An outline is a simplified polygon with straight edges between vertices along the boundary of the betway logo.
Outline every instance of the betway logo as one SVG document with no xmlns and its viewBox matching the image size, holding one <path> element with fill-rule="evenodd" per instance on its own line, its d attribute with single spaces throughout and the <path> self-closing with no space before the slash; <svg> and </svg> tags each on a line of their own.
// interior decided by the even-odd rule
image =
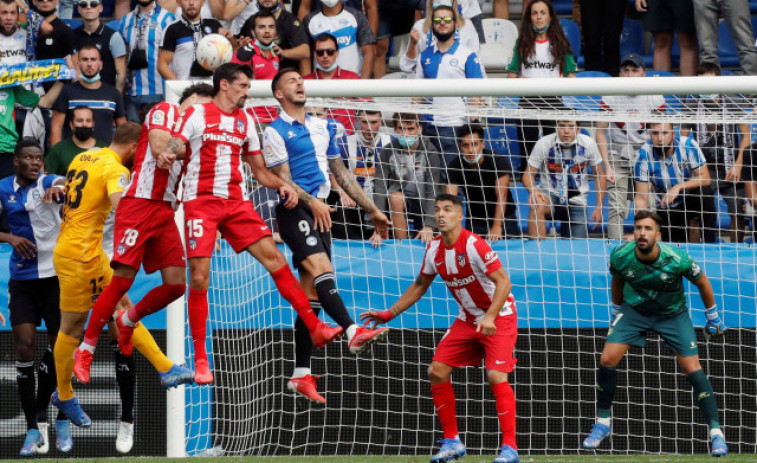
<svg viewBox="0 0 757 463">
<path fill-rule="evenodd" d="M 240 146 L 244 143 L 244 139 L 227 133 L 220 134 L 214 133 L 204 133 L 202 137 L 202 141 L 209 141 L 225 142 L 235 144 Z"/>
<path fill-rule="evenodd" d="M 462 279 L 456 278 L 450 281 L 445 281 L 445 283 L 448 287 L 452 288 L 456 288 L 464 286 L 475 281 L 476 277 L 473 275 L 470 276 Z"/>
<path fill-rule="evenodd" d="M 26 51 L 23 49 L 19 49 L 21 50 L 6 50 L 2 52 L 2 56 L 8 57 L 19 56 L 25 56 Z"/>
</svg>

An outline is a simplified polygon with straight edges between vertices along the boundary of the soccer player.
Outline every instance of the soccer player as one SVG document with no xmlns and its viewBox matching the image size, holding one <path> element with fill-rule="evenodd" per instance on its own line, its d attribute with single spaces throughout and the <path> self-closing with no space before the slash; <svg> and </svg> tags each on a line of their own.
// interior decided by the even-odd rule
<svg viewBox="0 0 757 463">
<path fill-rule="evenodd" d="M 119 312 L 116 318 L 119 329 L 119 347 L 124 355 L 131 356 L 133 347 L 131 338 L 135 325 L 143 318 L 162 309 L 186 293 L 186 263 L 181 238 L 174 219 L 174 208 L 176 201 L 176 191 L 182 167 L 180 162 L 175 162 L 170 170 L 157 169 L 156 153 L 161 153 L 170 137 L 176 118 L 192 105 L 211 101 L 213 89 L 209 84 L 196 84 L 185 89 L 181 96 L 178 107 L 163 101 L 155 105 L 146 116 L 138 145 L 131 179 L 116 210 L 114 233 L 114 254 L 110 265 L 114 270 L 113 278 L 96 302 L 82 343 L 76 351 L 73 372 L 80 381 L 88 383 L 90 379 L 90 368 L 97 341 L 105 325 L 115 311 L 117 302 L 128 292 L 141 265 L 148 274 L 160 269 L 163 284 L 153 289 L 138 303 L 125 312 Z M 194 373 L 183 365 L 174 365 L 170 370 L 159 372 L 163 387 L 173 387 L 193 381 Z"/>
<path fill-rule="evenodd" d="M 719 336 L 727 329 L 718 312 L 710 282 L 701 269 L 684 251 L 661 242 L 661 217 L 654 212 L 643 210 L 636 212 L 634 219 L 634 241 L 625 243 L 614 249 L 610 257 L 612 312 L 611 325 L 601 357 L 597 375 L 597 418 L 590 435 L 582 442 L 585 449 L 596 449 L 611 432 L 611 407 L 617 385 L 617 366 L 631 345 L 644 347 L 647 331 L 656 331 L 674 352 L 687 380 L 692 386 L 700 411 L 710 428 L 711 452 L 714 457 L 725 456 L 728 451 L 718 417 L 718 406 L 711 384 L 702 369 L 699 359 L 695 331 L 689 316 L 683 284 L 684 277 L 695 285 L 706 308 L 705 313 L 707 320 L 704 330 L 707 336 Z"/>
<path fill-rule="evenodd" d="M 43 150 L 35 140 L 24 139 L 17 144 L 14 152 L 15 176 L 7 177 L 0 181 L 0 213 L 7 215 L 10 233 L 0 233 L 0 242 L 11 244 L 13 248 L 9 263 L 9 312 L 15 346 L 18 392 L 27 425 L 26 439 L 20 452 L 21 457 L 48 453 L 48 435 L 47 410 L 50 397 L 55 388 L 55 369 L 52 350 L 60 322 L 58 279 L 53 268 L 52 253 L 60 228 L 60 202 L 51 202 L 49 192 L 57 191 L 58 196 L 63 192 L 63 177 L 43 174 Z M 35 384 L 34 360 L 36 329 L 44 318 L 50 344 L 39 363 L 38 384 Z M 65 425 L 58 425 L 58 442 L 67 442 L 66 433 L 68 422 L 60 415 Z M 64 452 L 71 447 L 58 446 Z"/>
<path fill-rule="evenodd" d="M 330 191 L 330 175 L 355 202 L 370 215 L 377 234 L 386 237 L 391 222 L 365 193 L 356 179 L 344 166 L 336 134 L 336 125 L 331 121 L 308 115 L 305 107 L 306 99 L 302 75 L 292 67 L 281 70 L 272 81 L 272 92 L 283 108 L 278 118 L 264 131 L 265 161 L 275 174 L 294 189 L 300 201 L 296 208 L 288 209 L 279 205 L 276 212 L 281 236 L 292 252 L 293 265 L 297 268 L 313 310 L 317 313 L 322 306 L 347 334 L 350 352 L 357 354 L 374 342 L 385 338 L 388 333 L 387 327 L 374 330 L 358 326 L 349 315 L 336 287 L 336 281 L 331 262 L 331 208 L 324 202 Z M 295 370 L 287 386 L 290 391 L 301 394 L 315 403 L 324 404 L 325 400 L 317 391 L 315 381 L 310 372 L 310 359 L 313 347 L 305 332 L 304 320 L 298 319 L 295 324 Z"/>
<path fill-rule="evenodd" d="M 278 190 L 287 207 L 294 207 L 298 199 L 293 188 L 266 169 L 260 151 L 260 146 L 254 121 L 243 109 L 249 90 L 252 71 L 248 66 L 229 62 L 216 69 L 213 78 L 213 101 L 189 108 L 176 124 L 174 133 L 158 161 L 160 167 L 171 167 L 176 159 L 185 159 L 186 172 L 183 179 L 183 197 L 190 276 L 190 286 L 188 300 L 188 314 L 195 352 L 195 383 L 210 384 L 213 380 L 206 353 L 206 322 L 208 314 L 207 290 L 209 283 L 210 262 L 218 230 L 237 252 L 246 250 L 269 271 L 281 295 L 292 304 L 299 316 L 304 319 L 313 342 L 318 347 L 324 346 L 340 335 L 343 330 L 339 327 L 330 327 L 320 322 L 311 308 L 305 293 L 273 241 L 271 232 L 245 196 L 243 159 L 250 164 L 256 179 L 264 186 Z"/>
<path fill-rule="evenodd" d="M 106 286 L 110 283 L 113 273 L 102 245 L 103 226 L 110 210 L 117 207 L 123 191 L 128 182 L 129 169 L 124 165 L 130 164 L 134 156 L 142 127 L 135 123 L 123 123 L 116 131 L 109 147 L 87 151 L 74 158 L 66 175 L 65 202 L 62 212 L 61 232 L 54 250 L 53 261 L 60 285 L 61 324 L 54 350 L 55 363 L 57 374 L 57 391 L 53 393 L 52 402 L 78 427 L 91 427 L 91 420 L 82 409 L 74 394 L 71 382 L 74 354 L 83 330 L 89 311 Z M 143 326 L 137 325 L 134 335 L 134 344 L 159 371 L 167 371 L 174 365 L 160 350 L 152 337 Z"/>
<path fill-rule="evenodd" d="M 501 450 L 494 463 L 517 463 L 519 459 L 516 442 L 516 405 L 514 393 L 508 381 L 508 373 L 512 372 L 516 363 L 513 352 L 517 336 L 517 318 L 515 301 L 511 292 L 512 284 L 497 255 L 481 237 L 461 227 L 464 214 L 462 202 L 457 196 L 442 193 L 435 198 L 434 215 L 440 234 L 428 244 L 421 270 L 415 281 L 387 311 L 371 311 L 361 314 L 361 319 L 378 323 L 387 323 L 417 302 L 427 291 L 438 272 L 460 307 L 458 317 L 439 343 L 429 369 L 432 397 L 444 434 L 440 451 L 430 459 L 432 463 L 456 459 L 466 454 L 466 448 L 459 438 L 455 410 L 455 396 L 450 379 L 452 371 L 458 367 L 479 365 L 484 357 L 489 383 L 495 398 L 497 413 L 503 437 Z"/>
</svg>

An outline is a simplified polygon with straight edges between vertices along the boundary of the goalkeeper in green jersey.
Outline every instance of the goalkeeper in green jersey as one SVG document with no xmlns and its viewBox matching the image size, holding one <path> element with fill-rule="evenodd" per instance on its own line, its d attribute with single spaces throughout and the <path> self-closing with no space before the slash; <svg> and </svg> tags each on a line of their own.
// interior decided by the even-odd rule
<svg viewBox="0 0 757 463">
<path fill-rule="evenodd" d="M 634 241 L 617 246 L 610 256 L 612 319 L 597 374 L 597 418 L 590 435 L 582 442 L 585 449 L 596 449 L 611 432 L 611 407 L 617 384 L 617 365 L 631 345 L 642 347 L 646 344 L 646 331 L 656 331 L 674 352 L 688 382 L 692 385 L 699 408 L 710 428 L 711 454 L 717 457 L 726 455 L 728 451 L 719 421 L 717 403 L 710 381 L 703 372 L 699 359 L 695 331 L 687 310 L 683 282 L 683 276 L 697 287 L 706 309 L 705 336 L 719 336 L 727 329 L 718 312 L 711 284 L 698 265 L 684 251 L 659 242 L 661 219 L 656 213 L 644 210 L 635 214 Z"/>
</svg>

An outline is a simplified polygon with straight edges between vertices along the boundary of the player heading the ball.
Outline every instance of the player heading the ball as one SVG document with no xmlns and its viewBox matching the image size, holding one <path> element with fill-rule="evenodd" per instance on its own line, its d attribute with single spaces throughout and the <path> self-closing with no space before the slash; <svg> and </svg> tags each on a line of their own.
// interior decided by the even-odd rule
<svg viewBox="0 0 757 463">
<path fill-rule="evenodd" d="M 499 455 L 494 459 L 494 463 L 517 463 L 519 459 L 516 442 L 516 403 L 514 393 L 508 381 L 508 373 L 512 371 L 516 363 L 513 353 L 517 335 L 517 317 L 515 301 L 511 292 L 512 284 L 497 255 L 483 238 L 461 227 L 464 214 L 462 201 L 455 195 L 441 194 L 435 197 L 434 215 L 440 234 L 428 244 L 420 273 L 414 282 L 388 310 L 380 312 L 372 311 L 361 314 L 361 319 L 378 323 L 387 323 L 417 302 L 426 293 L 438 273 L 459 305 L 459 315 L 438 345 L 429 369 L 432 397 L 444 434 L 440 451 L 431 458 L 431 462 L 442 462 L 461 457 L 468 452 L 459 437 L 455 408 L 455 394 L 449 378 L 456 367 L 478 366 L 484 357 L 487 375 L 495 400 L 502 436 L 502 443 Z"/>
<path fill-rule="evenodd" d="M 186 159 L 182 198 L 185 216 L 187 249 L 190 273 L 188 304 L 188 314 L 195 352 L 195 383 L 208 384 L 213 381 L 206 352 L 206 322 L 208 314 L 207 290 L 209 283 L 210 262 L 218 230 L 237 253 L 247 251 L 269 271 L 281 295 L 291 303 L 305 324 L 316 347 L 324 346 L 340 335 L 343 330 L 339 327 L 329 327 L 318 320 L 301 286 L 273 241 L 271 231 L 257 213 L 245 194 L 243 161 L 249 163 L 258 182 L 267 187 L 278 190 L 285 208 L 295 208 L 299 199 L 293 188 L 267 169 L 261 155 L 260 146 L 254 121 L 243 109 L 248 96 L 253 72 L 248 66 L 228 62 L 215 70 L 213 77 L 213 99 L 209 102 L 192 106 L 177 121 L 173 135 L 158 159 L 158 167 L 170 169 L 177 159 Z"/>
<path fill-rule="evenodd" d="M 597 373 L 597 418 L 590 435 L 582 442 L 585 449 L 596 449 L 611 432 L 611 407 L 617 386 L 617 365 L 631 346 L 645 347 L 647 331 L 656 331 L 675 353 L 679 364 L 692 388 L 701 413 L 710 429 L 711 449 L 712 457 L 726 456 L 728 450 L 718 418 L 718 407 L 711 383 L 703 371 L 699 360 L 696 335 L 687 307 L 683 281 L 684 277 L 695 285 L 706 308 L 705 313 L 707 320 L 705 327 L 705 336 L 721 336 L 727 329 L 718 312 L 711 283 L 702 270 L 686 252 L 661 242 L 661 218 L 657 213 L 645 210 L 636 213 L 634 219 L 634 241 L 622 244 L 614 249 L 610 256 L 611 288 L 611 323 Z"/>
</svg>

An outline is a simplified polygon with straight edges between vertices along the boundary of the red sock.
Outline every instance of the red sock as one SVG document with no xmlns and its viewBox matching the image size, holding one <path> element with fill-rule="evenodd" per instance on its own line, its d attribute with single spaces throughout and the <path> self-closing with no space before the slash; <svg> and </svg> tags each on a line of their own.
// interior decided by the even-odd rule
<svg viewBox="0 0 757 463">
<path fill-rule="evenodd" d="M 320 323 L 316 315 L 311 308 L 310 303 L 300 283 L 294 276 L 288 265 L 285 265 L 271 274 L 276 286 L 280 293 L 293 307 L 310 332 L 312 332 Z"/>
<path fill-rule="evenodd" d="M 103 291 L 97 299 L 94 305 L 87 327 L 84 338 L 84 342 L 92 346 L 96 346 L 99 337 L 104 327 L 112 317 L 118 302 L 124 294 L 126 294 L 134 280 L 117 276 L 113 276 L 109 285 Z"/>
<path fill-rule="evenodd" d="M 431 385 L 431 391 L 435 408 L 443 430 L 444 438 L 456 438 L 459 434 L 456 420 L 455 399 L 454 390 L 450 381 L 441 384 Z"/>
<path fill-rule="evenodd" d="M 207 290 L 197 290 L 190 288 L 188 299 L 188 313 L 191 335 L 192 335 L 195 354 L 195 361 L 200 360 L 207 360 L 206 343 L 206 325 L 208 314 Z"/>
<path fill-rule="evenodd" d="M 516 450 L 518 449 L 516 442 L 516 402 L 514 392 L 509 383 L 506 381 L 491 386 L 495 399 L 499 422 L 503 437 L 502 445 L 507 445 Z"/>
<path fill-rule="evenodd" d="M 162 284 L 148 292 L 136 305 L 129 310 L 128 316 L 131 321 L 136 324 L 139 320 L 164 308 L 169 304 L 183 295 L 185 291 L 185 285 L 174 285 Z"/>
</svg>

